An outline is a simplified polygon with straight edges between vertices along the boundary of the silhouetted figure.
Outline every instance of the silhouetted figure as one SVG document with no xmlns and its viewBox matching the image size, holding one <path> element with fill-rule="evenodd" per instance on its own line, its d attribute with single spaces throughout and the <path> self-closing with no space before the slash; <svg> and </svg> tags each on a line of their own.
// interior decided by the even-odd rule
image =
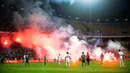
<svg viewBox="0 0 130 73">
<path fill-rule="evenodd" d="M 44 56 L 44 66 L 46 66 L 46 53 Z"/>
<path fill-rule="evenodd" d="M 104 54 L 102 52 L 100 56 L 101 60 L 101 64 L 103 64 L 104 56 Z"/>
<path fill-rule="evenodd" d="M 58 64 L 60 64 L 61 58 L 59 53 L 58 58 Z"/>
<path fill-rule="evenodd" d="M 90 57 L 89 53 L 87 53 L 86 58 L 86 64 L 88 64 L 89 66 L 90 62 Z"/>
<path fill-rule="evenodd" d="M 3 65 L 4 63 L 4 56 L 2 54 L 0 57 L 0 64 Z"/>
</svg>

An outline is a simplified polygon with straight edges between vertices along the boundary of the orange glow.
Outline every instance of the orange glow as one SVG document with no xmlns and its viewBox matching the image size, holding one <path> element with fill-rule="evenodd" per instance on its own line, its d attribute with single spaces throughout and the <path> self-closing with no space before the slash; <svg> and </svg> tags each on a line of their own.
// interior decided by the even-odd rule
<svg viewBox="0 0 130 73">
<path fill-rule="evenodd" d="M 103 66 L 106 66 L 109 67 L 107 66 L 112 67 L 117 66 L 119 62 L 117 61 L 119 60 L 114 61 L 110 60 L 111 61 L 105 61 L 103 64 Z"/>
<path fill-rule="evenodd" d="M 36 45 L 36 42 L 33 42 L 34 45 Z"/>
<path fill-rule="evenodd" d="M 75 62 L 75 60 L 71 61 L 74 62 Z"/>
<path fill-rule="evenodd" d="M 76 67 L 74 66 L 79 66 L 80 64 L 80 62 L 74 60 L 71 62 L 71 66 Z"/>
</svg>

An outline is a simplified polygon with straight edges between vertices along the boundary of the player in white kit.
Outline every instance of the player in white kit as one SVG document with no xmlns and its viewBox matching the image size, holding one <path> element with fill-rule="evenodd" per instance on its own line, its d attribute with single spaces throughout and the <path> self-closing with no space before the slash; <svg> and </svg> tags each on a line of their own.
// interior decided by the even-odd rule
<svg viewBox="0 0 130 73">
<path fill-rule="evenodd" d="M 58 58 L 58 64 L 60 64 L 61 58 L 59 53 Z"/>
<path fill-rule="evenodd" d="M 68 52 L 65 52 L 68 54 L 65 56 L 66 66 L 66 67 L 70 67 L 70 56 Z"/>
<path fill-rule="evenodd" d="M 23 58 L 23 63 L 25 66 L 26 62 L 26 55 L 24 55 Z"/>
<path fill-rule="evenodd" d="M 123 66 L 124 68 L 124 61 L 123 63 L 124 58 L 124 54 L 120 49 L 118 53 L 119 55 L 119 60 L 121 69 Z"/>
</svg>

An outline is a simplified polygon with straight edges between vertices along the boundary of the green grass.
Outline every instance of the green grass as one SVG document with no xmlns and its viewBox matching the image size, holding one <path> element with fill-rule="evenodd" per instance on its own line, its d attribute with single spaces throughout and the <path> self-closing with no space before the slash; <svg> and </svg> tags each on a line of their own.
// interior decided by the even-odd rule
<svg viewBox="0 0 130 73">
<path fill-rule="evenodd" d="M 87 65 L 86 67 L 82 68 L 80 63 L 74 62 L 76 63 L 72 63 L 70 68 L 66 68 L 65 65 L 65 63 L 61 63 L 59 66 L 58 64 L 53 62 L 54 63 L 47 63 L 47 67 L 46 65 L 45 68 L 43 63 L 32 63 L 31 62 L 30 67 L 26 67 L 21 64 L 5 64 L 2 66 L 0 66 L 0 73 L 130 73 L 130 61 L 125 61 L 125 68 L 121 68 L 120 69 L 119 64 L 114 64 L 116 65 L 110 64 L 101 65 L 99 62 L 94 61 L 92 62 L 91 62 L 89 66 Z"/>
</svg>

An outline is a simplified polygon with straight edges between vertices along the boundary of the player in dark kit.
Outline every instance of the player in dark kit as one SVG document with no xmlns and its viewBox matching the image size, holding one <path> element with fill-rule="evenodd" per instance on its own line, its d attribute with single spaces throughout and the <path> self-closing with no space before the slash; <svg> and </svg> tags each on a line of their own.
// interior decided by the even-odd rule
<svg viewBox="0 0 130 73">
<path fill-rule="evenodd" d="M 90 57 L 89 53 L 87 53 L 86 58 L 86 66 L 88 64 L 89 66 L 90 61 Z"/>
<path fill-rule="evenodd" d="M 82 67 L 86 66 L 85 65 L 86 60 L 84 52 L 82 52 L 81 59 L 82 63 Z"/>
<path fill-rule="evenodd" d="M 44 66 L 46 66 L 46 53 L 44 56 Z"/>
<path fill-rule="evenodd" d="M 102 52 L 100 56 L 101 60 L 101 64 L 103 64 L 104 54 Z"/>
<path fill-rule="evenodd" d="M 30 56 L 26 55 L 26 67 L 27 65 L 30 66 L 29 61 L 29 57 Z"/>
</svg>

